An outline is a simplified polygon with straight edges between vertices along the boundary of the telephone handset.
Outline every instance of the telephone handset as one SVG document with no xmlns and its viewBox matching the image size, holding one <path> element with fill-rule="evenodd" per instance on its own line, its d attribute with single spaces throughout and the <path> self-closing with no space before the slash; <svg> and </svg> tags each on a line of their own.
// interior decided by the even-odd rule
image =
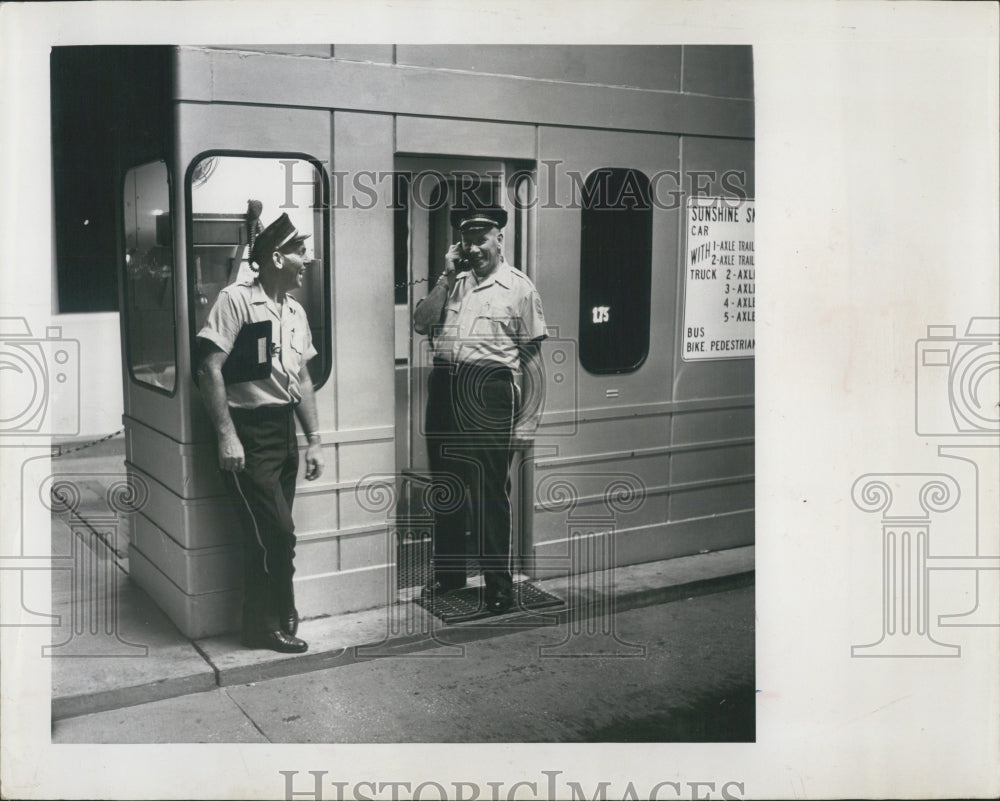
<svg viewBox="0 0 1000 801">
<path fill-rule="evenodd" d="M 456 274 L 472 269 L 472 263 L 463 247 L 461 241 L 455 243 L 458 258 L 454 262 Z"/>
</svg>

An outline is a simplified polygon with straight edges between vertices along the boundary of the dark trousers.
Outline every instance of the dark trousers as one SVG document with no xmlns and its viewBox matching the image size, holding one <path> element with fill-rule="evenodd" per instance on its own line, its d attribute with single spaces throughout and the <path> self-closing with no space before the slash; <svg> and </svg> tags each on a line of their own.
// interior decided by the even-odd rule
<svg viewBox="0 0 1000 801">
<path fill-rule="evenodd" d="M 276 630 L 280 616 L 294 608 L 293 576 L 294 572 L 295 537 L 292 510 L 299 457 L 292 406 L 282 407 L 265 407 L 247 411 L 231 408 L 231 416 L 245 454 L 245 469 L 239 473 L 227 473 L 226 481 L 244 528 L 244 590 L 243 613 L 244 629 Z"/>
<path fill-rule="evenodd" d="M 488 593 L 509 592 L 512 584 L 512 537 L 509 477 L 515 394 L 511 370 L 501 367 L 463 366 L 435 366 L 430 375 L 426 422 L 426 433 L 432 479 L 431 505 L 434 512 L 434 575 L 446 588 L 465 584 L 467 551 L 465 535 L 467 524 L 473 535 L 473 547 L 481 565 Z"/>
</svg>

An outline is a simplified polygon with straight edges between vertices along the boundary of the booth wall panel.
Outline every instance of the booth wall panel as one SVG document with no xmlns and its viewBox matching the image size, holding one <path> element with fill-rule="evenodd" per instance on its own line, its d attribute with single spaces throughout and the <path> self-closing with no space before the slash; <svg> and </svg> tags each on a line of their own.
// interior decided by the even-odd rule
<svg viewBox="0 0 1000 801">
<path fill-rule="evenodd" d="M 583 521 L 599 530 L 625 529 L 634 526 L 654 525 L 667 519 L 667 513 L 669 493 L 662 489 L 647 495 L 640 506 L 632 512 L 609 510 L 602 498 L 583 499 L 571 512 L 551 507 L 551 512 L 536 505 L 534 512 L 532 541 L 536 546 L 545 542 L 557 542 L 565 539 L 573 529 Z"/>
<path fill-rule="evenodd" d="M 649 92 L 631 88 L 574 83 L 396 65 L 181 47 L 177 59 L 177 99 L 235 104 L 256 102 L 268 105 L 449 117 L 456 115 L 455 98 L 475 98 L 475 117 L 486 120 L 733 137 L 753 137 L 753 101 L 670 91 Z"/>
<path fill-rule="evenodd" d="M 135 547 L 130 545 L 129 552 L 130 575 L 132 579 L 147 592 L 178 628 L 185 637 L 197 639 L 237 630 L 241 622 L 242 590 L 225 590 L 196 594 L 185 593 Z"/>
<path fill-rule="evenodd" d="M 180 443 L 130 418 L 126 423 L 125 439 L 126 447 L 126 459 L 162 483 L 181 498 L 211 497 L 223 494 L 225 489 L 218 467 L 217 450 L 215 442 L 193 445 Z"/>
<path fill-rule="evenodd" d="M 234 44 L 218 46 L 214 49 L 226 50 L 249 51 L 281 54 L 285 55 L 330 58 L 333 54 L 333 44 L 303 44 L 297 45 L 269 44 Z"/>
<path fill-rule="evenodd" d="M 632 488 L 640 494 L 665 486 L 668 482 L 670 471 L 670 453 L 660 453 L 645 457 L 630 458 L 627 454 L 619 458 L 590 464 L 583 463 L 549 468 L 536 467 L 535 477 L 536 485 L 536 503 L 547 503 L 546 499 L 555 493 L 559 485 L 566 482 L 571 483 L 577 499 L 603 498 L 607 494 L 612 495 L 624 488 Z M 618 503 L 618 499 L 610 498 L 609 514 L 613 512 L 613 504 Z"/>
<path fill-rule="evenodd" d="M 148 494 L 141 511 L 150 521 L 165 531 L 184 548 L 204 548 L 241 542 L 238 517 L 228 494 L 192 500 L 181 498 L 165 485 L 134 465 L 127 463 L 126 467 L 144 486 Z"/>
<path fill-rule="evenodd" d="M 396 49 L 396 62 L 401 65 L 515 76 L 563 82 L 593 84 L 676 91 L 680 90 L 681 48 L 677 46 L 560 45 L 540 47 L 533 45 L 478 45 L 399 45 Z"/>
<path fill-rule="evenodd" d="M 441 153 L 443 142 L 448 142 L 448 157 L 500 158 L 534 160 L 536 147 L 536 128 L 531 125 L 489 123 L 471 120 L 413 117 L 398 115 L 396 119 L 396 154 L 421 154 L 436 155 Z"/>
<path fill-rule="evenodd" d="M 207 104 L 180 102 L 178 106 L 180 181 L 196 155 L 207 150 L 233 150 L 255 152 L 303 152 L 322 160 L 329 157 L 331 128 L 328 112 L 311 108 L 286 108 L 283 103 L 273 107 L 260 95 L 250 95 L 244 104 Z M 227 52 L 222 56 L 238 63 L 268 57 Z M 270 84 L 275 76 L 262 81 L 262 74 L 247 69 L 245 79 L 258 84 Z M 321 65 L 327 63 L 321 60 L 285 58 L 280 60 Z M 202 77 L 211 81 L 211 74 Z M 179 94 L 178 100 L 188 99 Z"/>
<path fill-rule="evenodd" d="M 749 477 L 745 480 L 721 485 L 675 492 L 670 497 L 670 520 L 676 521 L 699 517 L 710 516 L 745 510 L 753 510 L 755 501 L 754 494 L 755 488 L 753 478 Z"/>
<path fill-rule="evenodd" d="M 295 560 L 296 574 L 296 579 L 303 580 L 310 576 L 334 572 L 340 569 L 340 538 L 332 533 L 327 534 L 317 534 L 299 537 L 296 546 L 296 556 Z"/>
<path fill-rule="evenodd" d="M 628 417 L 578 422 L 575 433 L 568 436 L 546 436 L 544 432 L 538 438 L 538 443 L 558 450 L 558 454 L 551 458 L 557 463 L 561 460 L 581 461 L 588 457 L 602 454 L 627 452 L 634 448 L 650 448 L 669 445 L 670 438 L 670 415 L 633 416 Z M 540 456 L 540 461 L 546 465 L 548 456 Z"/>
<path fill-rule="evenodd" d="M 370 475 L 388 475 L 394 473 L 395 449 L 394 439 L 341 443 L 338 447 L 338 479 L 342 482 L 357 482 Z M 383 400 L 391 402 L 392 396 L 390 392 L 390 398 Z"/>
<path fill-rule="evenodd" d="M 127 374 L 124 378 L 127 383 L 126 394 L 130 396 L 127 416 L 154 430 L 159 431 L 166 437 L 179 442 L 184 441 L 187 433 L 179 407 L 184 403 L 180 391 L 171 397 L 155 391 L 138 382 L 133 381 Z M 187 364 L 187 359 L 178 354 L 179 364 Z M 179 374 L 177 380 L 178 386 L 183 383 Z M 189 367 L 183 371 L 189 371 Z M 183 372 L 179 368 L 178 373 Z"/>
<path fill-rule="evenodd" d="M 754 471 L 754 445 L 740 445 L 724 448 L 707 448 L 703 450 L 677 453 L 673 454 L 671 460 L 670 480 L 672 484 L 681 484 L 689 482 L 737 476 L 752 475 Z"/>
<path fill-rule="evenodd" d="M 754 410 L 751 397 L 747 406 L 715 410 L 695 411 L 672 415 L 672 441 L 675 445 L 753 436 L 754 430 Z"/>
<path fill-rule="evenodd" d="M 332 531 L 340 528 L 342 524 L 338 516 L 337 496 L 339 491 L 310 491 L 297 491 L 293 508 L 293 517 L 297 531 Z"/>
<path fill-rule="evenodd" d="M 384 510 L 372 507 L 365 497 L 363 489 L 360 493 L 353 488 L 340 490 L 337 495 L 339 512 L 339 527 L 344 528 L 369 525 L 385 524 L 395 511 L 392 509 Z"/>
<path fill-rule="evenodd" d="M 391 180 L 379 184 L 381 195 L 373 208 L 355 208 L 342 204 L 333 214 L 335 254 L 335 308 L 334 321 L 336 333 L 334 368 L 337 403 L 337 427 L 350 429 L 394 425 L 394 343 L 393 270 L 394 216 L 391 207 Z M 391 173 L 393 169 L 393 121 L 390 115 L 333 112 L 334 168 L 351 176 L 366 171 Z M 385 461 L 371 464 L 368 470 L 393 470 L 394 453 L 390 444 Z M 323 387 L 320 394 L 332 392 L 332 387 Z"/>
<path fill-rule="evenodd" d="M 683 91 L 726 97 L 752 99 L 754 95 L 752 47 L 745 45 L 734 45 L 730 46 L 716 45 L 685 45 L 683 49 Z"/>
<path fill-rule="evenodd" d="M 535 284 L 543 301 L 547 320 L 559 321 L 559 335 L 543 343 L 543 349 L 563 348 L 578 364 L 581 240 L 580 180 L 600 167 L 630 167 L 641 171 L 650 179 L 660 172 L 679 170 L 679 138 L 672 136 L 544 127 L 539 130 L 539 160 L 559 160 L 545 180 L 540 181 L 537 214 L 537 248 Z M 652 225 L 650 295 L 636 300 L 650 306 L 649 350 L 644 362 L 637 369 L 624 374 L 592 374 L 578 367 L 572 381 L 548 381 L 546 408 L 552 410 L 601 408 L 615 405 L 632 406 L 670 399 L 667 391 L 673 380 L 677 298 L 678 220 L 676 210 L 654 206 Z M 608 390 L 619 394 L 611 403 Z"/>
<path fill-rule="evenodd" d="M 198 639 L 238 630 L 241 622 L 242 591 L 238 589 L 192 594 L 185 592 L 133 546 L 129 547 L 131 577 L 148 593 L 187 638 Z M 364 569 L 310 574 L 297 572 L 295 580 L 296 604 L 304 619 L 326 615 L 333 615 L 386 605 L 395 594 L 395 566 L 383 564 Z"/>
<path fill-rule="evenodd" d="M 613 534 L 615 541 L 612 547 L 617 567 L 632 564 L 691 555 L 706 551 L 741 547 L 753 542 L 753 510 L 676 522 L 662 522 L 639 529 L 617 529 Z M 536 561 L 531 573 L 533 578 L 548 578 L 567 574 L 571 563 L 574 571 L 611 567 L 602 555 L 607 553 L 607 547 L 586 549 L 564 541 L 551 541 L 537 544 L 533 551 Z M 613 575 L 604 578 L 613 587 Z M 595 559 L 586 559 L 586 554 L 594 554 Z"/>
<path fill-rule="evenodd" d="M 191 549 L 184 548 L 141 513 L 133 517 L 133 545 L 183 591 L 189 594 L 199 594 L 216 591 L 242 588 L 242 544 L 225 546 Z"/>
<path fill-rule="evenodd" d="M 395 46 L 382 44 L 334 44 L 333 49 L 333 56 L 337 59 L 388 64 L 393 63 L 394 59 Z"/>
<path fill-rule="evenodd" d="M 296 603 L 301 614 L 307 619 L 318 614 L 315 610 L 322 610 L 322 614 L 333 615 L 384 606 L 395 598 L 395 571 L 384 565 L 377 565 L 364 569 L 295 578 Z"/>
<path fill-rule="evenodd" d="M 373 565 L 383 565 L 396 558 L 393 537 L 393 548 L 389 546 L 389 536 L 388 530 L 367 533 L 342 535 L 339 539 L 340 545 L 340 560 L 339 569 L 344 570 L 350 570 L 369 567 Z"/>
</svg>

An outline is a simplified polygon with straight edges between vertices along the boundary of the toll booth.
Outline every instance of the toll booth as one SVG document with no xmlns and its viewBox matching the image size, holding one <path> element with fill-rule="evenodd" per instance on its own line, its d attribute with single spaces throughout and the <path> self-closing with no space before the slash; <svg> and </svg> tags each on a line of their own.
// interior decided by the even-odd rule
<svg viewBox="0 0 1000 801">
<path fill-rule="evenodd" d="M 126 382 L 124 412 L 127 469 L 148 490 L 148 501 L 136 518 L 128 555 L 130 573 L 188 637 L 201 637 L 239 628 L 242 536 L 218 469 L 215 437 L 191 370 L 197 359 L 196 335 L 221 288 L 246 273 L 249 237 L 256 221 L 247 215 L 248 200 L 260 201 L 263 225 L 285 212 L 309 238 L 313 261 L 298 299 L 306 309 L 318 355 L 309 364 L 315 387 L 327 471 L 315 482 L 300 481 L 295 500 L 297 601 L 305 616 L 317 616 L 386 604 L 394 559 L 387 556 L 387 512 L 364 510 L 356 488 L 368 477 L 394 474 L 393 369 L 373 370 L 371 364 L 393 364 L 392 275 L 375 267 L 392 262 L 392 238 L 372 236 L 350 208 L 331 216 L 330 171 L 334 168 L 391 168 L 391 158 L 380 164 L 364 143 L 391 139 L 391 126 L 317 110 L 203 103 L 182 76 L 199 72 L 199 51 L 172 50 L 167 97 L 136 98 L 137 104 L 168 104 L 172 109 L 165 151 L 123 168 L 123 212 L 122 325 Z M 329 160 L 335 131 L 359 145 L 338 147 L 336 163 Z M 335 285 L 332 241 L 344 257 Z M 381 214 L 391 231 L 392 213 L 388 207 L 366 214 L 366 221 Z M 333 321 L 359 338 L 354 343 L 334 332 Z"/>
<path fill-rule="evenodd" d="M 749 47 L 624 47 L 480 48 L 362 45 L 135 48 L 123 74 L 123 137 L 117 148 L 121 193 L 121 321 L 127 468 L 149 495 L 136 519 L 128 556 L 131 574 L 188 637 L 209 636 L 239 627 L 242 537 L 218 471 L 215 438 L 192 374 L 198 330 L 222 287 L 248 273 L 248 246 L 256 227 L 286 212 L 309 237 L 313 260 L 298 298 L 306 309 L 319 355 L 311 362 L 327 471 L 315 482 L 299 481 L 296 496 L 296 598 L 305 618 L 395 603 L 400 564 L 427 536 L 402 540 L 397 521 L 420 513 L 427 475 L 421 423 L 429 358 L 426 340 L 411 333 L 412 309 L 436 278 L 449 240 L 447 209 L 465 179 L 490 188 L 509 211 L 505 256 L 533 279 L 544 302 L 550 336 L 543 348 L 548 393 L 534 445 L 521 450 L 512 473 L 520 569 L 529 576 L 551 576 L 745 545 L 753 542 L 753 378 L 752 298 L 753 96 Z M 712 198 L 737 197 L 733 209 L 717 210 Z"/>
</svg>

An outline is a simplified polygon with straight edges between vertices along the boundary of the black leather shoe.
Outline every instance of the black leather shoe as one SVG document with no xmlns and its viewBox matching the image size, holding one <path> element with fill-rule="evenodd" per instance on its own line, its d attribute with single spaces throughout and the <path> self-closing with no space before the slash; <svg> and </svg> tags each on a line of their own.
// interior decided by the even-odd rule
<svg viewBox="0 0 1000 801">
<path fill-rule="evenodd" d="M 466 586 L 466 582 L 458 583 L 446 583 L 439 580 L 435 580 L 421 589 L 421 597 L 425 599 L 462 589 Z"/>
<path fill-rule="evenodd" d="M 297 633 L 299 622 L 299 616 L 297 610 L 293 608 L 288 612 L 279 617 L 279 622 L 281 631 L 286 634 L 294 637 Z"/>
<path fill-rule="evenodd" d="M 242 644 L 246 647 L 254 649 L 267 649 L 283 653 L 304 653 L 308 648 L 308 644 L 302 640 L 287 634 L 279 629 L 275 631 L 244 633 L 241 638 Z"/>
<path fill-rule="evenodd" d="M 511 593 L 500 592 L 488 594 L 486 598 L 486 607 L 491 613 L 500 614 L 510 610 L 513 606 L 513 599 Z"/>
</svg>

